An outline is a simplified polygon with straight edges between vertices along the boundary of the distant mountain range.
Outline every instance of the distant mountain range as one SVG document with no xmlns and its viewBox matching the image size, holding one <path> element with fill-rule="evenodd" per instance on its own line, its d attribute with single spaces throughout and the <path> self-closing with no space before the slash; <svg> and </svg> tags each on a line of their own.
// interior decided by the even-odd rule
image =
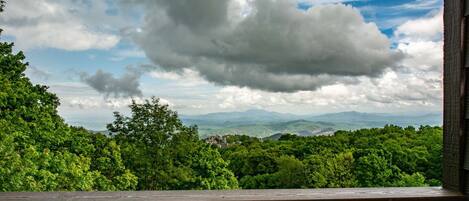
<svg viewBox="0 0 469 201">
<path fill-rule="evenodd" d="M 182 116 L 181 118 L 184 122 L 188 123 L 203 124 L 217 124 L 215 125 L 226 123 L 251 124 L 254 123 L 259 123 L 278 122 L 295 120 L 302 119 L 300 116 L 291 114 L 274 112 L 263 110 L 256 109 L 253 109 L 242 112 L 226 112 L 212 113 L 200 115 L 190 116 Z"/>
<path fill-rule="evenodd" d="M 432 113 L 417 115 L 403 115 L 380 113 L 363 113 L 354 111 L 346 112 L 322 114 L 323 115 L 298 115 L 274 112 L 256 109 L 241 112 L 227 112 L 213 113 L 201 115 L 181 116 L 182 121 L 187 125 L 198 125 L 200 135 L 204 137 L 213 135 L 244 134 L 257 137 L 265 137 L 281 133 L 290 133 L 305 136 L 330 134 L 337 130 L 350 130 L 362 128 L 377 127 L 381 127 L 387 124 L 403 126 L 436 125 L 442 125 L 442 113 Z"/>
</svg>

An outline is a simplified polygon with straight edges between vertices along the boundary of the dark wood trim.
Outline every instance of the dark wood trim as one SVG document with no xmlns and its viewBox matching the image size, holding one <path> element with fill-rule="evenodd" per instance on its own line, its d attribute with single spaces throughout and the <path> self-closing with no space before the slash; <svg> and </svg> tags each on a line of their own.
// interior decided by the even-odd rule
<svg viewBox="0 0 469 201">
<path fill-rule="evenodd" d="M 469 45 L 469 0 L 464 0 L 463 4 L 464 3 L 463 29 L 464 30 L 462 34 L 463 40 L 463 44 L 462 51 L 464 55 L 464 61 L 463 61 L 465 68 L 464 69 L 466 77 L 465 80 L 465 88 L 464 92 L 465 92 L 464 96 L 465 100 L 465 110 L 469 112 L 469 96 L 467 92 L 466 92 L 469 88 L 469 80 L 468 82 L 469 74 L 469 49 L 468 51 Z M 469 116 L 466 111 L 465 121 L 464 124 L 466 124 L 464 134 L 462 137 L 463 147 L 461 147 L 461 153 L 463 153 L 463 160 L 462 158 L 463 167 L 461 172 L 462 182 L 462 192 L 467 195 L 469 195 Z"/>
<path fill-rule="evenodd" d="M 359 201 L 359 200 L 376 201 L 445 201 L 461 201 L 465 200 L 463 195 L 457 192 L 449 191 L 441 188 L 427 187 L 422 188 L 352 188 L 320 189 L 289 189 L 277 190 L 273 189 L 265 190 L 241 190 L 209 191 L 140 191 L 118 192 L 41 192 L 35 193 L 31 192 L 17 193 L 12 192 L 8 193 L 0 193 L 0 200 L 5 201 L 45 200 L 50 201 L 66 200 L 83 201 L 99 200 L 100 201 L 124 201 L 131 200 L 142 201 L 146 200 L 163 201 L 230 201 L 239 200 L 262 201 L 272 200 L 277 201 L 297 201 L 312 200 L 310 201 L 336 200 Z"/>
<path fill-rule="evenodd" d="M 469 0 L 465 0 L 464 7 L 465 5 L 464 12 L 464 16 L 469 16 L 469 4 L 466 2 L 469 2 Z"/>
<path fill-rule="evenodd" d="M 464 192 L 464 184 L 465 177 L 463 167 L 465 139 L 464 140 L 465 130 L 465 106 L 465 71 L 463 58 L 464 48 L 464 22 L 463 18 L 464 8 L 464 0 L 444 0 L 444 73 L 443 77 L 444 103 L 443 127 L 444 137 L 443 170 L 443 188 L 460 192 Z"/>
</svg>

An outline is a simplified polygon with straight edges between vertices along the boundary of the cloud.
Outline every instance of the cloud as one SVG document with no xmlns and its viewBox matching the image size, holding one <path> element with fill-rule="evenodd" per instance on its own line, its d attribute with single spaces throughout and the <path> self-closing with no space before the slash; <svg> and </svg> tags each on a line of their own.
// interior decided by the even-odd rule
<svg viewBox="0 0 469 201">
<path fill-rule="evenodd" d="M 270 92 L 242 87 L 223 87 L 215 96 L 219 108 L 224 109 L 239 110 L 257 107 L 268 109 L 273 109 L 286 108 L 285 112 L 289 112 L 307 113 L 311 111 L 320 112 L 325 112 L 351 110 L 356 110 L 374 112 L 378 108 L 382 108 L 382 112 L 405 112 L 420 111 L 424 109 L 428 111 L 439 111 L 441 104 L 441 80 L 438 73 L 432 72 L 422 72 L 414 73 L 389 71 L 379 78 L 372 78 L 364 77 L 360 79 L 360 84 L 353 85 L 339 84 L 324 86 L 314 91 L 300 91 L 292 93 L 278 92 Z"/>
<path fill-rule="evenodd" d="M 102 70 L 98 70 L 94 75 L 90 75 L 86 73 L 81 73 L 80 77 L 82 81 L 100 93 L 104 94 L 106 98 L 112 95 L 117 98 L 118 97 L 132 97 L 137 96 L 139 97 L 143 95 L 141 90 L 139 88 L 139 80 L 143 73 L 137 69 L 132 67 L 128 67 L 123 75 L 119 78 L 115 78 L 111 73 L 103 72 Z"/>
<path fill-rule="evenodd" d="M 220 108 L 236 109 L 257 106 L 265 108 L 287 108 L 287 110 L 298 108 L 308 108 L 307 111 L 316 111 L 329 112 L 335 109 L 340 111 L 356 109 L 364 111 L 379 108 L 383 111 L 393 112 L 400 111 L 441 111 L 442 95 L 442 70 L 443 52 L 442 31 L 440 26 L 442 22 L 441 11 L 425 17 L 407 21 L 397 27 L 396 38 L 397 48 L 405 57 L 398 63 L 401 67 L 397 69 L 387 69 L 380 77 L 358 77 L 358 83 L 353 85 L 335 84 L 321 87 L 314 91 L 300 91 L 292 93 L 275 93 L 240 87 L 224 87 L 216 96 Z"/>
<path fill-rule="evenodd" d="M 406 54 L 406 57 L 402 60 L 402 65 L 414 68 L 418 68 L 419 70 L 430 71 L 435 71 L 440 72 L 443 60 L 443 41 L 422 41 L 418 41 L 408 42 L 398 44 L 396 47 Z"/>
<path fill-rule="evenodd" d="M 96 6 L 103 5 L 104 1 L 94 1 L 90 4 L 91 8 L 84 3 L 80 5 L 74 1 L 66 0 L 61 1 L 43 0 L 36 0 L 32 1 L 24 0 L 15 0 L 13 1 L 8 1 L 6 8 L 0 19 L 0 25 L 5 30 L 5 34 L 14 36 L 16 45 L 22 49 L 45 48 L 54 48 L 75 51 L 91 49 L 108 49 L 113 47 L 119 42 L 120 37 L 103 28 L 99 29 L 94 25 L 89 24 L 90 21 L 83 20 L 83 16 L 88 15 L 96 17 L 95 22 L 100 20 L 93 12 Z M 87 14 L 82 12 L 88 11 Z M 99 26 L 103 27 L 103 23 Z"/>
<path fill-rule="evenodd" d="M 383 4 L 379 3 L 369 3 L 361 4 L 358 8 L 364 16 L 366 16 L 368 20 L 375 22 L 380 28 L 382 30 L 390 29 L 395 30 L 399 26 L 408 21 L 414 20 L 418 16 L 419 16 L 423 13 L 438 11 L 442 7 L 443 3 L 441 0 L 413 0 L 405 2 L 399 1 L 387 1 Z"/>
<path fill-rule="evenodd" d="M 74 98 L 68 102 L 68 105 L 72 107 L 77 107 L 81 109 L 87 109 L 96 108 L 101 106 L 100 101 L 101 103 L 101 99 L 91 98 L 80 98 L 76 97 L 78 98 Z"/>
<path fill-rule="evenodd" d="M 73 108 L 73 107 L 77 107 L 81 109 L 95 109 L 99 108 L 118 109 L 123 109 L 128 107 L 132 102 L 133 101 L 140 104 L 144 103 L 144 99 L 139 97 L 129 98 L 113 98 L 103 99 L 99 97 L 69 97 L 65 102 L 66 105 Z M 160 103 L 173 107 L 174 105 L 172 102 L 166 99 L 162 98 L 160 98 Z"/>
<path fill-rule="evenodd" d="M 194 86 L 198 86 L 209 83 L 203 79 L 198 72 L 191 69 L 183 69 L 182 72 L 178 73 L 173 72 L 169 72 L 162 70 L 156 70 L 149 73 L 150 76 L 154 78 L 167 80 L 176 81 L 179 86 L 187 86 L 185 87 Z"/>
<path fill-rule="evenodd" d="M 441 40 L 443 32 L 443 9 L 439 9 L 441 10 L 427 18 L 423 18 L 414 20 L 410 20 L 399 26 L 397 28 L 394 34 L 396 38 L 398 38 L 401 42 L 418 41 L 435 41 Z"/>
<path fill-rule="evenodd" d="M 353 2 L 368 1 L 366 0 L 300 0 L 297 2 L 301 5 L 310 5 L 312 6 L 326 4 L 346 3 Z"/>
<path fill-rule="evenodd" d="M 180 73 L 185 69 L 191 69 L 197 72 L 205 79 L 218 85 L 246 87 L 268 91 L 293 92 L 303 90 L 314 90 L 322 86 L 340 83 L 356 83 L 359 76 L 378 77 L 388 68 L 393 68 L 402 57 L 401 53 L 390 48 L 391 44 L 387 37 L 381 33 L 374 23 L 365 22 L 359 11 L 353 7 L 339 4 L 314 6 L 306 11 L 298 9 L 295 1 L 239 1 L 218 0 L 198 2 L 179 0 L 173 1 L 146 1 L 145 21 L 140 31 L 132 33 L 134 40 L 152 61 L 166 71 Z"/>
<path fill-rule="evenodd" d="M 116 54 L 109 60 L 116 61 L 121 61 L 128 58 L 146 58 L 145 55 L 145 53 L 141 50 L 134 48 L 132 49 L 124 49 L 118 50 L 114 53 Z"/>
<path fill-rule="evenodd" d="M 402 4 L 397 6 L 393 6 L 392 8 L 398 10 L 406 9 L 407 10 L 423 10 L 438 9 L 440 8 L 442 4 L 442 0 L 417 0 L 415 1 L 410 1 L 412 2 Z"/>
<path fill-rule="evenodd" d="M 41 69 L 37 67 L 33 66 L 29 65 L 31 66 L 28 66 L 25 72 L 28 77 L 34 81 L 46 81 L 51 77 L 51 73 L 48 72 Z"/>
</svg>

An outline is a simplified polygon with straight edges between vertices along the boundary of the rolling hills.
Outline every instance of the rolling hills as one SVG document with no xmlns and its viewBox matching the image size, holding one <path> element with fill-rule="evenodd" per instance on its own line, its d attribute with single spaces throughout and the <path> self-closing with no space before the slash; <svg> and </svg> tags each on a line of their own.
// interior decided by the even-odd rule
<svg viewBox="0 0 469 201">
<path fill-rule="evenodd" d="M 228 112 L 212 113 L 201 115 L 181 116 L 182 121 L 188 125 L 197 125 L 199 128 L 199 136 L 204 137 L 215 135 L 240 134 L 263 138 L 280 133 L 289 133 L 304 136 L 332 134 L 335 130 L 352 130 L 362 128 L 381 127 L 387 124 L 392 124 L 402 126 L 437 125 L 442 125 L 442 113 L 433 113 L 414 115 L 402 115 L 382 113 L 363 113 L 354 111 L 316 115 L 298 115 L 255 109 L 242 112 Z"/>
</svg>

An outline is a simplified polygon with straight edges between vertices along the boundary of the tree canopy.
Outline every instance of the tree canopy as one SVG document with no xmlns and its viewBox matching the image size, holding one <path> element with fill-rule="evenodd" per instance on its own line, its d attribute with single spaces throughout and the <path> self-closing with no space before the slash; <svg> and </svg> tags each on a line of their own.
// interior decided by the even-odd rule
<svg viewBox="0 0 469 201">
<path fill-rule="evenodd" d="M 418 129 L 411 127 L 403 128 L 396 126 L 389 125 L 382 128 L 362 129 L 354 131 L 339 131 L 330 136 L 299 137 L 294 135 L 284 135 L 278 140 L 272 140 L 262 141 L 256 138 L 235 135 L 231 136 L 224 136 L 229 143 L 225 148 L 220 148 L 223 158 L 231 164 L 229 166 L 240 182 L 240 188 L 315 188 L 356 187 L 436 186 L 441 185 L 442 135 L 441 127 L 422 126 Z"/>
<path fill-rule="evenodd" d="M 238 187 L 237 181 L 232 172 L 227 169 L 228 164 L 223 159 L 216 149 L 213 148 L 198 139 L 197 128 L 183 125 L 175 112 L 170 110 L 167 105 L 161 104 L 157 98 L 152 98 L 151 100 L 147 100 L 142 104 L 138 104 L 134 101 L 130 106 L 132 113 L 130 117 L 126 117 L 118 113 L 115 113 L 115 121 L 107 126 L 117 142 L 121 147 L 125 165 L 133 171 L 139 178 L 139 189 L 146 189 L 150 190 L 161 189 L 229 189 Z"/>
</svg>

